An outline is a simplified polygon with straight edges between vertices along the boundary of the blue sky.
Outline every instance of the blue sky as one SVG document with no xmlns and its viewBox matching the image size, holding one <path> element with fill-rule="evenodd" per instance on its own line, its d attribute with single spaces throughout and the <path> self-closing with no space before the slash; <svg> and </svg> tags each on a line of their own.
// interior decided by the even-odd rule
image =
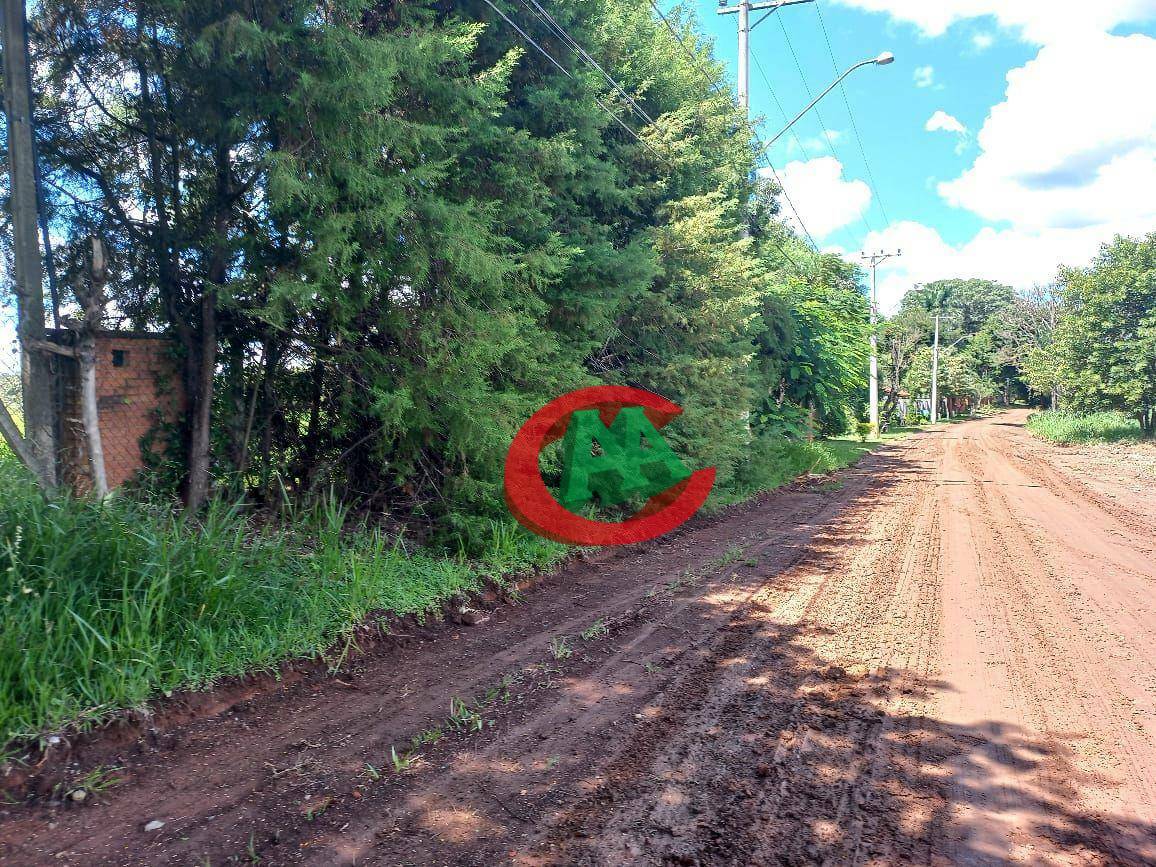
<svg viewBox="0 0 1156 867">
<path fill-rule="evenodd" d="M 1156 77 L 1156 0 L 1099 0 L 1098 4 L 1035 0 L 820 0 L 779 10 L 751 32 L 751 111 L 769 138 L 818 92 L 850 64 L 888 50 L 896 54 L 895 64 L 858 69 L 845 83 L 846 103 L 837 88 L 769 152 L 803 221 L 820 246 L 856 257 L 861 249 L 904 249 L 904 256 L 880 269 L 881 305 L 889 310 L 914 283 L 945 277 L 990 276 L 1023 288 L 1052 278 L 1061 264 L 1084 265 L 1115 232 L 1130 234 L 1156 230 L 1156 100 L 1150 93 Z M 713 4 L 696 0 L 685 5 L 697 14 L 733 84 L 737 66 L 736 15 L 717 15 Z M 854 133 L 848 102 L 860 135 L 866 160 Z M 831 39 L 829 52 L 820 21 Z"/>
</svg>

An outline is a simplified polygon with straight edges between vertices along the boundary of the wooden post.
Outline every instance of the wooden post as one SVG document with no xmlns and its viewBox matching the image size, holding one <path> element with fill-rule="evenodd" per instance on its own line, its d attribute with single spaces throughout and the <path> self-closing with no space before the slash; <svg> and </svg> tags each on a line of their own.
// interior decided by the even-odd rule
<svg viewBox="0 0 1156 867">
<path fill-rule="evenodd" d="M 11 221 L 13 228 L 14 283 L 17 304 L 17 329 L 20 342 L 25 431 L 23 448 L 12 448 L 37 476 L 43 489 L 53 489 L 56 484 L 56 443 L 52 375 L 48 355 L 33 349 L 33 345 L 45 339 L 45 322 L 42 265 L 38 235 L 38 215 L 32 121 L 32 101 L 27 39 L 25 0 L 3 0 L 3 27 L 4 79 L 8 134 Z M 18 433 L 5 410 L 3 424 L 6 440 Z"/>
</svg>

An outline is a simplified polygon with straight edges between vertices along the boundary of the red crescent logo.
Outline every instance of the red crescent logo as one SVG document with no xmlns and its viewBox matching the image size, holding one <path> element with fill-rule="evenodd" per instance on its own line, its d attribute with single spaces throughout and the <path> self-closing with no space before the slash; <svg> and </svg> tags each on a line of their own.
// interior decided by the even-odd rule
<svg viewBox="0 0 1156 867">
<path fill-rule="evenodd" d="M 537 411 L 519 430 L 508 451 L 505 467 L 505 498 L 510 511 L 523 526 L 540 535 L 559 542 L 593 546 L 623 545 L 650 540 L 668 532 L 688 520 L 703 505 L 713 486 L 717 470 L 712 467 L 696 471 L 689 478 L 652 497 L 637 514 L 622 522 L 601 522 L 588 519 L 567 510 L 557 502 L 542 479 L 539 467 L 539 455 L 545 446 L 564 435 L 572 413 L 577 410 L 599 408 L 604 423 L 609 424 L 623 406 L 640 406 L 653 425 L 660 429 L 682 412 L 681 407 L 651 392 L 624 386 L 597 386 L 577 390 L 558 397 Z"/>
</svg>

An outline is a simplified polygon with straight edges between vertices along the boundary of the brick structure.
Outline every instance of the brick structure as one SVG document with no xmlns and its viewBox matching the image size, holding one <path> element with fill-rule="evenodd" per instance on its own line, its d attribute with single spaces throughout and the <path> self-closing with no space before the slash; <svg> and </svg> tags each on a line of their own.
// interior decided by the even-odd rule
<svg viewBox="0 0 1156 867">
<path fill-rule="evenodd" d="M 160 425 L 177 422 L 184 408 L 183 386 L 172 340 L 153 334 L 132 332 L 101 332 L 96 337 L 97 355 L 96 385 L 101 436 L 109 488 L 116 488 L 131 480 L 144 465 L 143 451 L 145 438 L 153 434 L 152 448 L 158 452 L 164 442 L 159 430 Z M 87 491 L 91 484 L 86 442 L 80 411 L 79 365 L 72 359 L 56 355 L 58 375 L 60 468 L 63 481 L 79 494 Z M 73 334 L 62 331 L 51 334 L 49 339 L 65 345 L 73 343 Z"/>
</svg>

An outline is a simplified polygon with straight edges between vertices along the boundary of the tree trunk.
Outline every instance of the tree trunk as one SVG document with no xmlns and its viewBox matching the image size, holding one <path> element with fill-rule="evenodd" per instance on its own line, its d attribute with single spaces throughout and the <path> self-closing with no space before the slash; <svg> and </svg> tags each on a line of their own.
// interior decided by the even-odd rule
<svg viewBox="0 0 1156 867">
<path fill-rule="evenodd" d="M 92 238 L 88 263 L 88 287 L 84 288 L 78 280 L 76 292 L 77 298 L 83 311 L 83 319 L 77 329 L 77 360 L 80 372 L 81 394 L 81 412 L 89 459 L 93 495 L 101 499 L 109 492 L 99 420 L 96 380 L 97 355 L 96 348 L 96 335 L 102 321 L 106 303 L 104 288 L 107 272 L 104 246 L 98 238 Z"/>
<path fill-rule="evenodd" d="M 229 227 L 231 164 L 228 144 L 219 141 L 215 154 L 216 165 L 214 235 L 215 239 L 201 296 L 201 324 L 197 361 L 199 366 L 192 408 L 192 428 L 190 438 L 189 471 L 186 500 L 186 507 L 191 511 L 199 510 L 208 499 L 211 483 L 211 424 L 217 352 L 217 309 L 218 289 L 225 283 L 227 271 L 227 238 Z"/>
<path fill-rule="evenodd" d="M 201 308 L 201 331 L 198 355 L 199 374 L 194 395 L 190 395 L 192 407 L 192 419 L 188 468 L 188 481 L 185 506 L 191 511 L 198 511 L 207 500 L 210 486 L 211 414 L 217 343 L 216 328 L 216 292 L 206 289 L 202 297 Z"/>
</svg>

